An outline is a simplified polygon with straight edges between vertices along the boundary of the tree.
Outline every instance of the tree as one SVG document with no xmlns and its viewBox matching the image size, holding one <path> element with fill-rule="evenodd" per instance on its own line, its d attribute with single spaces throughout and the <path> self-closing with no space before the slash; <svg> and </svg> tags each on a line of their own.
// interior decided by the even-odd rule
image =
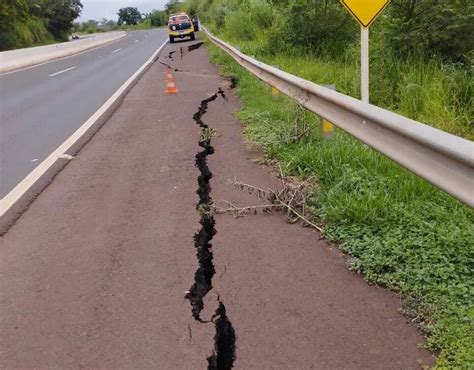
<svg viewBox="0 0 474 370">
<path fill-rule="evenodd" d="M 95 20 L 87 20 L 87 21 L 82 23 L 82 32 L 91 33 L 93 33 L 97 32 L 99 27 L 99 23 Z"/>
<path fill-rule="evenodd" d="M 25 21 L 28 17 L 28 6 L 24 0 L 2 0 L 0 3 L 0 33 L 7 32 L 11 26 L 15 21 Z"/>
<path fill-rule="evenodd" d="M 17 45 L 19 36 L 15 26 L 19 23 L 23 24 L 28 18 L 28 7 L 24 0 L 2 0 L 0 3 L 0 50 L 7 50 L 13 47 L 18 47 Z"/>
<path fill-rule="evenodd" d="M 29 10 L 30 15 L 46 21 L 48 31 L 53 35 L 56 40 L 61 41 L 67 40 L 70 32 L 73 28 L 74 19 L 78 18 L 82 10 L 83 6 L 80 0 L 26 0 Z"/>
<path fill-rule="evenodd" d="M 179 12 L 181 6 L 181 2 L 178 0 L 170 0 L 165 6 L 165 11 L 168 15 Z"/>
<path fill-rule="evenodd" d="M 438 56 L 442 59 L 468 63 L 474 47 L 474 3 L 470 0 L 453 0 L 449 1 L 433 0 L 413 0 L 409 1 L 395 0 L 389 8 L 389 14 L 385 28 L 384 26 L 387 43 L 398 57 L 405 57 L 410 54 L 416 54 L 426 57 Z"/>
<path fill-rule="evenodd" d="M 164 25 L 167 23 L 168 17 L 165 11 L 160 11 L 154 10 L 149 16 L 150 21 L 151 25 L 155 27 L 159 27 Z"/>
<path fill-rule="evenodd" d="M 281 29 L 272 36 L 274 42 L 284 41 L 288 45 L 292 45 L 313 52 L 320 52 L 322 51 L 336 55 L 356 40 L 358 34 L 356 24 L 338 1 L 292 0 L 286 6 L 284 1 L 275 1 L 283 15 L 284 25 Z"/>
<path fill-rule="evenodd" d="M 128 7 L 124 8 L 120 8 L 117 14 L 119 16 L 118 23 L 120 25 L 124 24 L 131 25 L 135 25 L 141 21 L 142 17 L 141 13 L 139 11 L 136 7 Z"/>
</svg>

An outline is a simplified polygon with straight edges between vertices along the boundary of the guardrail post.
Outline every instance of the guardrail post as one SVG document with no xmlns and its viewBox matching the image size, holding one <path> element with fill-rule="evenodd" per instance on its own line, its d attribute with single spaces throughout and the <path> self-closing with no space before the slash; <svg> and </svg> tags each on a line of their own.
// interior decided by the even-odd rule
<svg viewBox="0 0 474 370">
<path fill-rule="evenodd" d="M 279 91 L 275 86 L 271 85 L 271 93 L 272 97 L 275 97 L 279 95 Z M 279 69 L 280 68 L 276 65 L 272 65 L 272 67 Z"/>
<path fill-rule="evenodd" d="M 333 123 L 323 118 L 321 120 L 321 132 L 323 137 L 325 138 L 329 138 L 333 136 L 335 132 L 335 127 Z M 336 87 L 335 84 L 325 84 L 321 86 L 323 86 L 332 90 L 336 91 Z"/>
</svg>

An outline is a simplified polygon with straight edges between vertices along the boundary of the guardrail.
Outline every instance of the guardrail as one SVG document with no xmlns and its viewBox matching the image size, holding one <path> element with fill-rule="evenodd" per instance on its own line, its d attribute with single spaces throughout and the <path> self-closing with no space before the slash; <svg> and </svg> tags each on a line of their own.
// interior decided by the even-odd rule
<svg viewBox="0 0 474 370">
<path fill-rule="evenodd" d="M 332 123 L 404 167 L 455 197 L 462 202 L 474 208 L 474 142 L 453 135 L 392 112 L 334 91 L 285 72 L 261 62 L 242 53 L 235 48 L 211 34 L 206 28 L 201 27 L 212 42 L 226 52 L 242 66 L 260 79 L 276 88 L 309 110 Z"/>
</svg>

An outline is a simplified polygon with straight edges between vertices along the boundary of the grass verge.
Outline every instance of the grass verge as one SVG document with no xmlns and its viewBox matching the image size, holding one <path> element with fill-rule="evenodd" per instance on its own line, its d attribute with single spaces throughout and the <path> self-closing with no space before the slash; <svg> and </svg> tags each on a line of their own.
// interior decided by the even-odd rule
<svg viewBox="0 0 474 370">
<path fill-rule="evenodd" d="M 349 257 L 349 268 L 363 275 L 367 281 L 392 289 L 404 297 L 406 313 L 429 335 L 428 347 L 438 353 L 437 368 L 472 368 L 474 364 L 474 308 L 473 304 L 474 282 L 472 273 L 474 257 L 474 211 L 470 209 L 373 150 L 366 147 L 340 130 L 329 140 L 320 136 L 319 119 L 312 114 L 300 108 L 284 96 L 272 97 L 267 86 L 240 67 L 223 52 L 208 42 L 212 62 L 220 66 L 222 73 L 236 77 L 241 107 L 236 115 L 243 124 L 246 138 L 260 146 L 268 158 L 277 161 L 287 175 L 296 175 L 303 179 L 315 175 L 319 181 L 319 188 L 315 189 L 309 205 L 313 216 L 324 223 L 324 236 L 329 240 L 337 243 Z M 352 72 L 339 69 L 322 61 L 305 62 L 303 69 L 293 57 L 281 55 L 265 58 L 265 62 L 279 66 L 303 77 L 320 74 L 330 70 L 344 91 L 357 88 Z M 423 113 L 429 122 L 441 122 L 426 109 Z M 398 112 L 403 113 L 402 105 L 398 105 Z M 320 83 L 335 83 L 329 79 Z M 300 130 L 309 126 L 310 130 Z"/>
</svg>

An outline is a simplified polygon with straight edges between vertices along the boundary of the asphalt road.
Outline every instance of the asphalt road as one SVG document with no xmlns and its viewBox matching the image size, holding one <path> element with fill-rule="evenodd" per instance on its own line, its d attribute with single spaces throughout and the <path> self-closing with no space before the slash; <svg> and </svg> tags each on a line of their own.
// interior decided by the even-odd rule
<svg viewBox="0 0 474 370">
<path fill-rule="evenodd" d="M 92 115 L 156 50 L 167 38 L 166 31 L 162 30 L 131 31 L 125 38 L 102 47 L 67 58 L 12 73 L 0 75 L 0 199 L 4 196 Z"/>
<path fill-rule="evenodd" d="M 188 51 L 189 41 L 167 46 L 160 58 L 180 71 L 173 73 L 179 93 L 165 95 L 165 66 L 155 62 L 128 94 L 116 112 L 39 196 L 0 240 L 0 369 L 208 369 L 208 359 L 214 353 L 236 369 L 420 369 L 420 363 L 432 365 L 434 357 L 420 346 L 425 342 L 416 328 L 399 313 L 400 297 L 388 291 L 366 284 L 360 276 L 347 270 L 345 257 L 332 246 L 326 244 L 315 230 L 288 223 L 284 214 L 277 212 L 255 214 L 237 218 L 233 214 L 202 213 L 203 198 L 212 197 L 216 206 L 226 207 L 224 201 L 240 206 L 263 204 L 267 202 L 228 183 L 235 180 L 267 189 L 281 189 L 282 184 L 261 161 L 261 154 L 244 143 L 241 136 L 242 127 L 233 115 L 240 105 L 227 81 L 221 78 L 215 66 L 211 65 L 205 47 Z M 203 297 L 202 323 L 194 318 L 188 295 L 197 282 Z M 204 124 L 217 133 L 207 144 L 202 142 Z M 228 318 L 224 322 L 221 310 L 217 318 L 218 301 L 225 305 Z M 230 369 L 218 362 L 217 369 Z M 225 95 L 214 96 L 221 88 Z M 211 287 L 203 285 L 210 278 Z"/>
</svg>

